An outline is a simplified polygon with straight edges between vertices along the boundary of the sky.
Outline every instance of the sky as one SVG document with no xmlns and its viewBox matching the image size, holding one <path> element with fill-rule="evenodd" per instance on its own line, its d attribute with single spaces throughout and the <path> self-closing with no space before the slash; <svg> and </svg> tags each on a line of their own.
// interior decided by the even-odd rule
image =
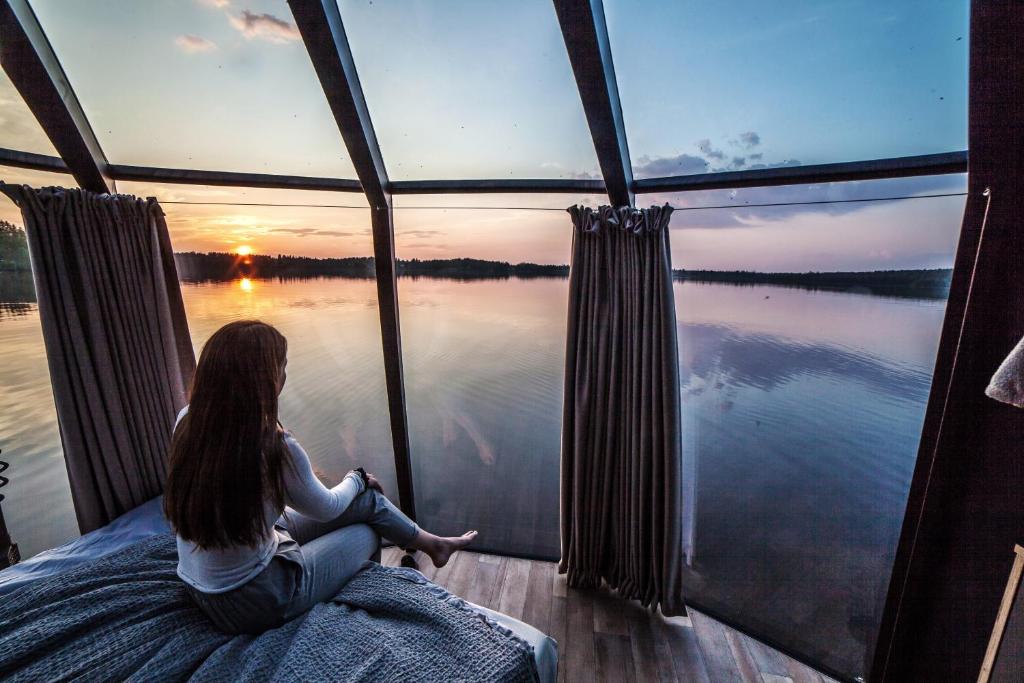
<svg viewBox="0 0 1024 683">
<path fill-rule="evenodd" d="M 633 169 L 637 177 L 865 159 L 966 149 L 967 1 L 887 3 L 851 0 L 789 3 L 604 0 Z M 31 0 L 108 157 L 114 163 L 352 178 L 354 172 L 285 0 L 110 0 L 85 3 Z M 340 8 L 389 175 L 394 179 L 599 177 L 597 162 L 551 0 L 340 0 Z M 680 211 L 672 219 L 675 266 L 769 270 L 829 270 L 950 265 L 964 197 L 878 203 Z M 173 201 L 343 205 L 349 208 L 166 205 L 177 250 L 228 250 L 246 243 L 260 253 L 342 256 L 370 254 L 368 215 L 361 194 L 118 183 L 118 190 Z M 603 197 L 562 195 L 396 196 L 396 245 L 399 258 L 471 257 L 547 263 L 567 263 L 571 239 L 567 215 L 558 210 L 574 203 L 601 204 Z M 667 202 L 682 207 L 959 192 L 966 188 L 963 176 L 637 197 L 638 205 Z M 52 147 L 5 76 L 0 75 L 0 146 L 54 155 Z M 0 168 L 0 179 L 17 182 L 19 171 Z"/>
</svg>

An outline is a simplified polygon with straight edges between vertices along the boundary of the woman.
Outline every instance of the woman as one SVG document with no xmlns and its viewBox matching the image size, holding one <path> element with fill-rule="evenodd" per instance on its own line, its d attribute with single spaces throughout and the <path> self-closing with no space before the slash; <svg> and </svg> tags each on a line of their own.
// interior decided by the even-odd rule
<svg viewBox="0 0 1024 683">
<path fill-rule="evenodd" d="M 347 474 L 338 485 L 328 490 L 315 476 L 309 458 L 297 441 L 278 423 L 278 397 L 285 383 L 287 341 L 274 327 L 258 321 L 237 321 L 224 326 L 209 339 L 201 354 L 192 383 L 189 405 L 179 415 L 172 441 L 164 501 L 165 513 L 177 535 L 178 571 L 193 599 L 218 627 L 229 633 L 258 633 L 284 622 L 333 596 L 379 548 L 378 533 L 403 548 L 422 550 L 441 568 L 454 551 L 469 544 L 477 534 L 474 530 L 459 537 L 438 537 L 419 528 L 384 496 L 379 481 L 359 468 Z"/>
</svg>

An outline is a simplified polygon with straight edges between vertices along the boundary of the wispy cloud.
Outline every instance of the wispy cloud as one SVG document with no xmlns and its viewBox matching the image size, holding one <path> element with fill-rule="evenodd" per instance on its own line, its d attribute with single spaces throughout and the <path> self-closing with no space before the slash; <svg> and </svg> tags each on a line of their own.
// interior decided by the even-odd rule
<svg viewBox="0 0 1024 683">
<path fill-rule="evenodd" d="M 742 147 L 746 149 L 751 149 L 757 146 L 762 142 L 760 136 L 757 132 L 751 131 L 747 131 L 739 134 L 736 140 L 731 141 L 734 145 Z"/>
<path fill-rule="evenodd" d="M 306 227 L 278 227 L 272 228 L 267 232 L 273 233 L 286 234 L 301 237 L 313 236 L 322 237 L 356 237 L 358 233 L 348 231 L 330 230 Z"/>
<path fill-rule="evenodd" d="M 220 9 L 226 7 L 230 4 L 230 0 L 199 0 L 200 4 Z"/>
<path fill-rule="evenodd" d="M 301 36 L 296 26 L 292 23 L 268 13 L 257 14 L 247 10 L 243 10 L 242 14 L 230 17 L 231 25 L 248 39 L 260 39 L 275 43 L 283 43 L 301 40 Z"/>
<path fill-rule="evenodd" d="M 175 44 L 183 51 L 190 54 L 208 52 L 216 49 L 217 45 L 213 42 L 207 39 L 197 36 L 189 34 L 184 34 L 175 37 Z"/>
<path fill-rule="evenodd" d="M 720 150 L 713 147 L 710 139 L 705 138 L 697 141 L 696 145 L 699 151 L 707 158 L 721 161 L 725 159 L 725 154 Z"/>
<path fill-rule="evenodd" d="M 409 237 L 419 239 L 430 239 L 438 236 L 442 234 L 441 230 L 429 229 L 416 229 L 412 230 L 399 231 L 398 236 L 403 237 Z"/>
<path fill-rule="evenodd" d="M 738 228 L 766 222 L 781 222 L 803 214 L 838 216 L 867 210 L 885 203 L 871 202 L 842 203 L 871 198 L 957 192 L 965 190 L 964 176 L 950 175 L 768 187 L 743 188 L 734 190 L 714 190 L 644 195 L 643 205 L 651 205 L 668 203 L 678 208 L 709 206 L 730 206 L 726 208 L 693 211 L 683 210 L 673 216 L 672 228 Z M 828 201 L 837 203 L 815 204 L 794 204 L 778 206 L 756 206 L 762 204 L 783 204 L 809 201 Z M 939 201 L 926 199 L 910 201 Z"/>
</svg>

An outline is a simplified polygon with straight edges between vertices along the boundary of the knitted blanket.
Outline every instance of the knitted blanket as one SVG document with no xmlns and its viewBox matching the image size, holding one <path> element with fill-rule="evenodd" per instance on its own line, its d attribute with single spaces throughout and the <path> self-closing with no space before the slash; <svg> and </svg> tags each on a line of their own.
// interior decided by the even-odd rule
<svg viewBox="0 0 1024 683">
<path fill-rule="evenodd" d="M 257 636 L 230 636 L 221 632 L 192 604 L 175 572 L 177 559 L 174 537 L 161 534 L 82 566 L 35 582 L 0 600 L 0 680 L 150 680 L 415 681 L 537 681 L 537 672 L 530 645 L 505 628 L 489 620 L 413 570 L 368 563 L 332 600 L 281 626 Z"/>
</svg>

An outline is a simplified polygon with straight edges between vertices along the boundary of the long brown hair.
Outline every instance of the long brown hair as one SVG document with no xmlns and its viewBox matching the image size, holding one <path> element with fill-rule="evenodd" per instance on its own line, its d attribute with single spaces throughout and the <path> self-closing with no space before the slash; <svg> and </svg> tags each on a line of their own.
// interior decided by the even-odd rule
<svg viewBox="0 0 1024 683">
<path fill-rule="evenodd" d="M 278 399 L 282 369 L 286 361 L 287 341 L 274 327 L 259 321 L 245 320 L 228 323 L 213 334 L 204 346 L 191 384 L 189 410 L 176 429 L 171 442 L 169 469 L 164 492 L 164 513 L 178 535 L 202 548 L 224 548 L 237 545 L 257 546 L 268 534 L 264 503 L 270 499 L 277 509 L 284 506 L 282 473 L 288 456 L 278 421 Z"/>
</svg>

